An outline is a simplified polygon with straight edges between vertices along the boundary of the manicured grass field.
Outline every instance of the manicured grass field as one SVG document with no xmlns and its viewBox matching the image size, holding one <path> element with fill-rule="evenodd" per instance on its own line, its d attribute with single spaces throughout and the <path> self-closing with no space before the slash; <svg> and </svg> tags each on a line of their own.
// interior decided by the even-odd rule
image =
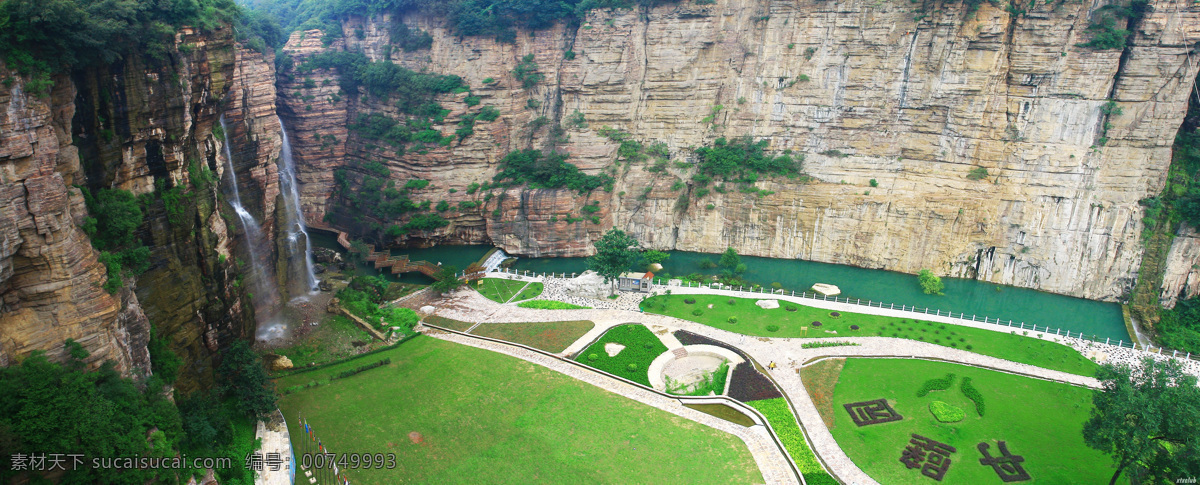
<svg viewBox="0 0 1200 485">
<path fill-rule="evenodd" d="M 527 282 L 523 281 L 494 278 L 484 278 L 469 285 L 478 291 L 482 295 L 494 301 L 501 303 L 505 303 L 509 300 L 526 286 Z"/>
<path fill-rule="evenodd" d="M 544 288 L 543 283 L 537 282 L 532 282 L 513 299 L 514 302 L 528 300 L 537 297 L 543 292 Z"/>
<path fill-rule="evenodd" d="M 500 339 L 526 345 L 549 352 L 560 352 L 596 326 L 590 321 L 566 321 L 561 322 L 501 323 L 484 323 L 477 327 L 472 334 Z"/>
<path fill-rule="evenodd" d="M 865 337 L 880 336 L 918 340 L 1045 368 L 1091 377 L 1099 366 L 1068 346 L 1015 334 L 954 325 L 883 316 L 841 312 L 837 318 L 830 316 L 831 311 L 780 301 L 780 308 L 766 310 L 755 305 L 756 299 L 734 298 L 715 295 L 665 295 L 647 299 L 641 306 L 645 312 L 663 314 L 750 336 L 823 338 L 834 337 Z M 778 331 L 769 331 L 768 325 L 778 326 Z M 737 317 L 737 323 L 728 323 L 729 317 Z M 695 299 L 695 304 L 686 304 L 685 299 Z M 859 330 L 851 330 L 850 325 L 857 325 Z M 797 311 L 786 311 L 790 305 Z M 813 325 L 817 321 L 821 322 L 820 326 Z M 700 309 L 701 315 L 693 314 Z"/>
<path fill-rule="evenodd" d="M 987 442 L 992 457 L 999 455 L 996 440 L 1006 441 L 1010 452 L 1025 458 L 1023 465 L 1033 479 L 1030 483 L 1062 484 L 1069 483 L 1089 484 L 1106 483 L 1114 471 L 1110 457 L 1085 445 L 1082 436 L 1083 423 L 1088 419 L 1093 390 L 954 364 L 906 359 L 870 359 L 852 358 L 846 360 L 833 393 L 833 435 L 846 454 L 865 472 L 880 483 L 935 483 L 922 475 L 920 469 L 910 469 L 900 462 L 902 452 L 914 433 L 955 447 L 957 451 L 951 455 L 952 463 L 941 484 L 1002 484 L 992 467 L 979 464 L 982 455 L 977 449 L 978 443 Z M 903 420 L 857 427 L 843 404 L 875 400 L 885 398 Z M 932 401 L 942 401 L 966 411 L 965 420 L 955 423 L 939 423 L 928 409 Z M 984 417 L 977 416 L 974 405 L 960 390 L 961 379 L 968 376 L 987 402 Z M 919 399 L 916 394 L 926 380 L 944 377 L 949 372 L 958 376 L 949 390 L 930 392 Z"/>
<path fill-rule="evenodd" d="M 300 411 L 332 453 L 395 453 L 395 469 L 361 469 L 345 471 L 354 484 L 440 483 L 762 483 L 762 477 L 745 444 L 735 437 L 605 391 L 517 358 L 421 336 L 395 348 L 360 360 L 371 362 L 390 357 L 392 364 L 285 396 L 278 401 L 297 447 L 304 429 L 296 423 Z M 280 379 L 277 385 L 282 388 L 320 379 L 363 363 L 352 361 Z"/>
<path fill-rule="evenodd" d="M 468 322 L 451 319 L 434 315 L 431 315 L 424 317 L 423 321 L 429 324 L 454 330 L 466 331 L 475 324 L 472 322 Z"/>
<path fill-rule="evenodd" d="M 303 339 L 291 346 L 274 350 L 276 354 L 286 356 L 297 366 L 303 366 L 312 363 L 323 363 L 351 356 L 360 349 L 355 344 L 371 346 L 380 344 L 369 334 L 359 326 L 343 315 L 332 315 L 327 318 L 309 334 L 305 335 Z"/>
<path fill-rule="evenodd" d="M 594 343 L 575 356 L 577 361 L 598 369 L 614 374 L 650 387 L 647 371 L 650 363 L 661 354 L 667 351 L 667 347 L 645 326 L 637 324 L 630 324 L 612 327 Z M 605 351 L 606 343 L 616 343 L 626 347 L 615 356 L 611 357 Z"/>
</svg>

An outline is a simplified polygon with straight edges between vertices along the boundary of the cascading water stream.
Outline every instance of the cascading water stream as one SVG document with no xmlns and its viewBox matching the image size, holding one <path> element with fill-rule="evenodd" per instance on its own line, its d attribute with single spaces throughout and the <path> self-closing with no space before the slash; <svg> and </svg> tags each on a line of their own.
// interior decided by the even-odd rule
<svg viewBox="0 0 1200 485">
<path fill-rule="evenodd" d="M 300 254 L 300 250 L 303 249 L 303 257 L 302 264 L 290 264 L 295 270 L 289 269 L 289 277 L 296 277 L 304 283 L 303 292 L 310 294 L 317 292 L 318 282 L 314 270 L 312 248 L 301 206 L 295 172 L 295 166 L 290 143 L 286 128 L 280 119 L 282 143 L 279 165 L 280 190 L 284 198 L 287 236 L 289 244 L 289 258 L 294 258 Z"/>
<path fill-rule="evenodd" d="M 255 290 L 253 296 L 255 311 L 260 323 L 256 332 L 257 338 L 265 340 L 283 336 L 286 330 L 286 325 L 278 321 L 280 298 L 272 277 L 260 258 L 258 246 L 265 243 L 261 226 L 249 211 L 244 207 L 240 198 L 240 190 L 229 139 L 229 131 L 223 114 L 219 119 L 222 130 L 225 135 L 224 148 L 229 176 L 232 198 L 229 202 L 237 215 L 246 237 L 246 247 L 250 262 L 250 283 Z"/>
</svg>

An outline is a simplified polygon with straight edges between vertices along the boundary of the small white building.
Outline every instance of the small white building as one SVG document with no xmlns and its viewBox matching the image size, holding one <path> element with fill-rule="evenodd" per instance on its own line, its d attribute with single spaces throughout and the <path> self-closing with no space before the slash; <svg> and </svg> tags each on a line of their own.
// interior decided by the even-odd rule
<svg viewBox="0 0 1200 485">
<path fill-rule="evenodd" d="M 618 280 L 618 290 L 629 291 L 649 292 L 652 288 L 654 275 L 652 272 L 640 273 L 629 272 L 621 275 Z"/>
</svg>

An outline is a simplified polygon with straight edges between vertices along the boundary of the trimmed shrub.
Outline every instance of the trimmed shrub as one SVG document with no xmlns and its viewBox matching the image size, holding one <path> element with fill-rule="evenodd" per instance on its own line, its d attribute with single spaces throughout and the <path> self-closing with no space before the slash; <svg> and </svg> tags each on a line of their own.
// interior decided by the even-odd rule
<svg viewBox="0 0 1200 485">
<path fill-rule="evenodd" d="M 822 326 L 822 322 L 818 321 L 813 321 L 810 325 L 814 327 L 818 327 Z"/>
<path fill-rule="evenodd" d="M 684 303 L 689 305 L 694 304 L 696 300 L 692 298 L 688 298 L 684 300 Z"/>
<path fill-rule="evenodd" d="M 701 309 L 697 308 L 692 311 L 692 315 L 696 316 L 700 316 L 704 313 L 703 312 Z"/>
<path fill-rule="evenodd" d="M 766 330 L 770 332 L 775 332 L 779 330 L 781 328 L 777 325 L 773 324 L 766 326 Z"/>
<path fill-rule="evenodd" d="M 939 422 L 948 423 L 952 423 L 962 421 L 965 417 L 965 413 L 962 409 L 947 403 L 940 401 L 934 401 L 929 404 L 929 410 Z M 970 380 L 967 377 L 964 381 Z"/>
<path fill-rule="evenodd" d="M 966 397 L 974 402 L 977 414 L 981 417 L 983 417 L 985 409 L 985 404 L 984 399 L 980 392 L 971 384 L 971 378 L 968 377 L 963 379 L 960 386 L 960 390 Z"/>
<path fill-rule="evenodd" d="M 633 372 L 637 371 L 638 367 L 638 363 L 629 363 L 626 367 L 628 371 Z"/>
<path fill-rule="evenodd" d="M 850 325 L 849 329 L 854 331 L 859 330 L 860 327 L 857 325 Z"/>
<path fill-rule="evenodd" d="M 732 324 L 736 324 L 738 320 L 736 316 L 730 316 L 729 318 L 728 316 L 727 322 Z"/>
<path fill-rule="evenodd" d="M 591 361 L 596 361 L 598 358 L 598 354 L 594 353 L 592 353 L 588 355 L 588 360 Z"/>
<path fill-rule="evenodd" d="M 840 317 L 840 313 L 835 311 L 829 313 L 829 316 L 833 318 L 838 318 Z"/>
<path fill-rule="evenodd" d="M 797 311 L 797 307 L 789 305 L 785 307 L 786 311 L 791 312 L 795 312 Z"/>
<path fill-rule="evenodd" d="M 916 393 L 917 397 L 924 397 L 930 392 L 935 390 L 940 391 L 950 389 L 956 376 L 952 373 L 948 373 L 945 377 L 938 379 L 931 379 L 922 384 L 921 388 Z"/>
<path fill-rule="evenodd" d="M 731 306 L 736 304 L 736 300 L 731 298 L 726 302 Z"/>
</svg>

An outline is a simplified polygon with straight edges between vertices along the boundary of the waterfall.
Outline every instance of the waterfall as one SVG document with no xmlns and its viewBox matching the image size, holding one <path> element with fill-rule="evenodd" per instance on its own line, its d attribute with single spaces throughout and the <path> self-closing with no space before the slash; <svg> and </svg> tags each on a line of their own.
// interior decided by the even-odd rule
<svg viewBox="0 0 1200 485">
<path fill-rule="evenodd" d="M 282 143 L 279 170 L 280 188 L 286 208 L 285 212 L 287 236 L 289 248 L 289 281 L 297 280 L 305 285 L 295 294 L 314 293 L 318 285 L 314 269 L 312 250 L 301 206 L 296 178 L 294 161 L 287 131 L 280 118 Z M 296 258 L 303 249 L 303 259 Z"/>
<path fill-rule="evenodd" d="M 228 201 L 237 215 L 246 237 L 246 247 L 250 262 L 250 283 L 254 289 L 253 297 L 255 312 L 260 322 L 274 322 L 260 325 L 257 332 L 258 339 L 266 339 L 281 336 L 286 326 L 274 321 L 278 315 L 280 297 L 268 267 L 264 266 L 258 247 L 265 242 L 261 225 L 243 205 L 240 196 L 240 190 L 229 138 L 229 130 L 223 114 L 218 120 L 226 137 L 223 141 L 232 198 Z"/>
</svg>

